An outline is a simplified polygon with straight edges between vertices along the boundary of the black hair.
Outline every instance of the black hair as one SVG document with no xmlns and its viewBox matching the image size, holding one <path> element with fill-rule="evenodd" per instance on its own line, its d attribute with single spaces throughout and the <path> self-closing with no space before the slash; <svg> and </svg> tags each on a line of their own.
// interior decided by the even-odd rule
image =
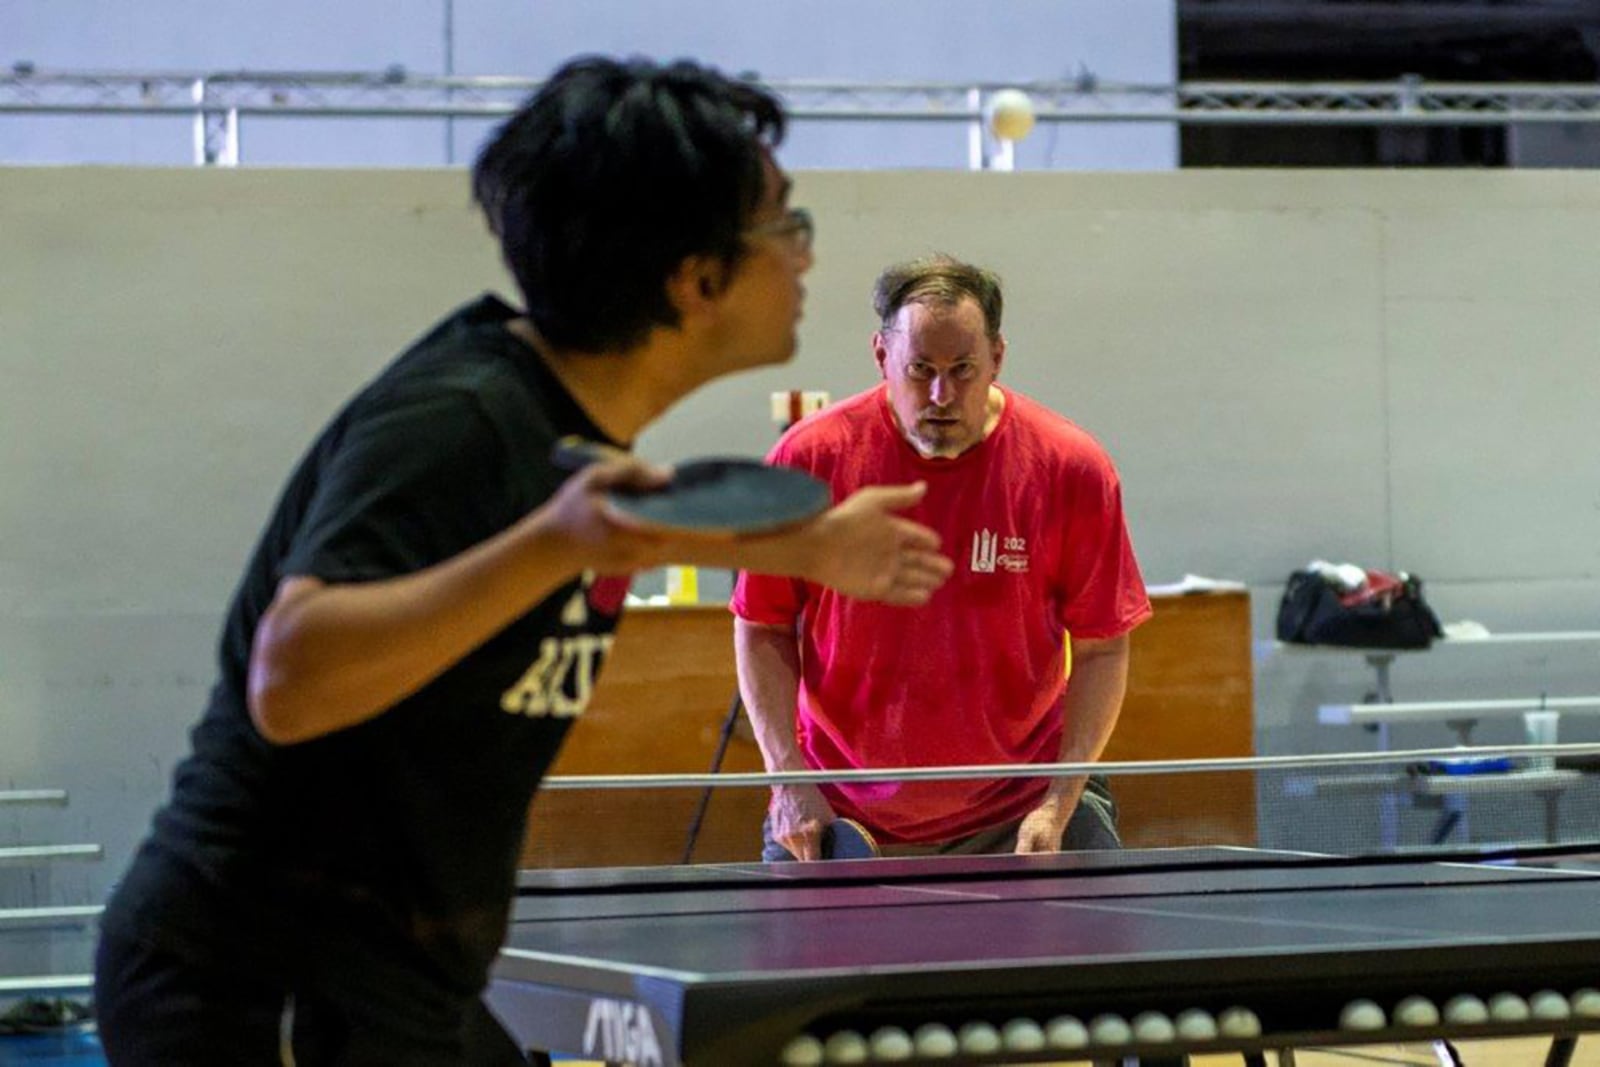
<svg viewBox="0 0 1600 1067">
<path fill-rule="evenodd" d="M 521 290 L 527 313 L 540 334 L 555 347 L 592 352 L 633 347 L 656 325 L 676 326 L 678 317 L 664 290 L 667 279 L 687 256 L 715 256 L 730 274 L 746 250 L 740 235 L 763 197 L 763 153 L 782 140 L 786 116 L 771 91 L 686 60 L 668 64 L 590 56 L 567 62 L 497 131 L 479 153 L 473 171 L 473 193 Z"/>
</svg>

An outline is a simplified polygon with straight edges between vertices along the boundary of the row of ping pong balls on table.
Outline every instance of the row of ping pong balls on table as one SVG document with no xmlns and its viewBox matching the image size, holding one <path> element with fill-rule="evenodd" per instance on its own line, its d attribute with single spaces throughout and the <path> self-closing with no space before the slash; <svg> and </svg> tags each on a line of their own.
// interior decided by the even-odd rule
<svg viewBox="0 0 1600 1067">
<path fill-rule="evenodd" d="M 1123 1046 L 1131 1043 L 1158 1044 L 1181 1038 L 1192 1041 L 1214 1040 L 1218 1037 L 1249 1038 L 1261 1036 L 1260 1019 L 1246 1008 L 1229 1008 L 1215 1018 L 1196 1008 L 1181 1013 L 1174 1020 L 1156 1011 L 1143 1012 L 1130 1023 L 1120 1016 L 1108 1013 L 1094 1017 L 1087 1027 L 1077 1018 L 1063 1014 L 1042 1025 L 1029 1018 L 1012 1019 L 999 1028 L 980 1020 L 964 1024 L 956 1032 L 939 1023 L 925 1024 L 912 1033 L 895 1026 L 883 1026 L 867 1037 L 853 1030 L 839 1030 L 823 1041 L 811 1035 L 800 1035 L 788 1043 L 781 1058 L 785 1067 L 813 1067 L 823 1064 L 942 1058 L 1028 1052 L 1080 1050 L 1092 1046 Z"/>
<path fill-rule="evenodd" d="M 1260 1018 L 1246 1008 L 1228 1008 L 1215 1019 L 1200 1009 L 1185 1010 L 1174 1021 L 1154 1010 L 1137 1015 L 1131 1025 L 1120 1016 L 1108 1013 L 1095 1017 L 1087 1027 L 1073 1016 L 1060 1016 L 1041 1026 L 1030 1018 L 1013 1019 L 998 1029 L 983 1021 L 969 1022 L 956 1031 L 937 1023 L 926 1024 L 912 1033 L 887 1025 L 866 1036 L 852 1030 L 835 1031 L 825 1042 L 809 1034 L 790 1041 L 781 1058 L 785 1067 L 813 1067 L 826 1063 L 854 1063 L 993 1054 L 1003 1052 L 1072 1051 L 1088 1047 L 1167 1043 L 1179 1038 L 1189 1041 L 1260 1037 Z M 1600 989 L 1581 989 L 1569 1000 L 1554 990 L 1543 990 L 1526 999 L 1509 992 L 1494 995 L 1486 1002 L 1472 995 L 1460 995 L 1447 1002 L 1442 1015 L 1432 1001 L 1420 996 L 1406 997 L 1395 1006 L 1394 1023 L 1404 1027 L 1433 1027 L 1444 1021 L 1454 1025 L 1566 1020 L 1572 1017 L 1600 1018 Z M 1373 1000 L 1350 1001 L 1341 1012 L 1340 1028 L 1350 1031 L 1383 1030 L 1389 1022 L 1382 1008 Z"/>
<path fill-rule="evenodd" d="M 1558 1022 L 1574 1017 L 1600 1019 L 1600 990 L 1587 988 L 1576 991 L 1570 999 L 1553 990 L 1540 990 L 1526 999 L 1514 993 L 1502 992 L 1491 996 L 1487 1002 L 1470 994 L 1457 995 L 1445 1003 L 1442 1014 L 1432 1001 L 1420 996 L 1406 997 L 1395 1005 L 1393 1020 L 1395 1025 L 1405 1027 L 1433 1027 L 1442 1021 L 1454 1025 L 1478 1025 L 1486 1023 L 1519 1023 L 1531 1020 Z M 1355 1031 L 1383 1030 L 1389 1022 L 1382 1008 L 1373 1001 L 1361 998 L 1346 1005 L 1340 1016 L 1341 1029 Z"/>
</svg>

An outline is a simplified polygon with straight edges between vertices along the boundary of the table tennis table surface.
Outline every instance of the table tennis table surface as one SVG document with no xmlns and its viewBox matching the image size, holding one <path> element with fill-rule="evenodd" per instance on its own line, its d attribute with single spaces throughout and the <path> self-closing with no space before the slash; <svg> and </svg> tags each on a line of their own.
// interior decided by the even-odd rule
<svg viewBox="0 0 1600 1067">
<path fill-rule="evenodd" d="M 496 985 L 586 1000 L 609 997 L 647 1010 L 676 1050 L 663 1063 L 694 1050 L 711 1030 L 743 1027 L 740 1048 L 779 1042 L 778 1035 L 895 1019 L 988 1017 L 1072 1009 L 1083 1012 L 1254 1002 L 1295 1030 L 1327 1032 L 1326 1021 L 1290 1021 L 1292 998 L 1317 987 L 1339 998 L 1462 993 L 1600 984 L 1600 868 L 1578 864 L 1503 865 L 1387 856 L 1366 860 L 1226 847 L 1042 855 L 523 872 L 510 936 L 496 968 Z"/>
</svg>

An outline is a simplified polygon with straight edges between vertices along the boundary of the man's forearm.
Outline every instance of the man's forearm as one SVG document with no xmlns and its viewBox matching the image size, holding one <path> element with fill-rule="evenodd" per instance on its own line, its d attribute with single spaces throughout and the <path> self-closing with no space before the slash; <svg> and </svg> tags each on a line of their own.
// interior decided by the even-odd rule
<svg viewBox="0 0 1600 1067">
<path fill-rule="evenodd" d="M 771 772 L 807 769 L 796 740 L 795 719 L 800 672 L 798 643 L 791 629 L 761 625 L 735 619 L 736 665 L 740 692 L 767 770 Z"/>
<path fill-rule="evenodd" d="M 583 557 L 536 515 L 442 564 L 414 573 L 368 583 L 329 585 L 307 577 L 286 579 L 255 634 L 249 673 L 249 708 L 262 735 L 279 744 L 301 742 L 366 721 L 412 693 L 581 570 Z"/>
<path fill-rule="evenodd" d="M 1072 675 L 1062 700 L 1063 734 L 1057 761 L 1065 763 L 1088 763 L 1097 761 L 1104 751 L 1114 730 L 1125 694 L 1128 668 L 1128 638 L 1124 636 L 1104 642 L 1083 642 L 1074 646 Z M 1074 775 L 1055 779 L 1050 794 L 1075 805 L 1084 787 L 1086 776 Z"/>
</svg>

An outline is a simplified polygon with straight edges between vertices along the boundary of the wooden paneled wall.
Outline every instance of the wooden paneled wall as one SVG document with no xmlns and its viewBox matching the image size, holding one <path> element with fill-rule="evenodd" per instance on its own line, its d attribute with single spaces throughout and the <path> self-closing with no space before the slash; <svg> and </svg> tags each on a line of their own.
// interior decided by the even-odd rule
<svg viewBox="0 0 1600 1067">
<path fill-rule="evenodd" d="M 708 771 L 736 689 L 732 643 L 732 617 L 723 605 L 631 609 L 619 627 L 613 650 L 590 707 L 574 729 L 552 773 L 567 776 L 591 774 L 698 773 Z M 1253 744 L 1249 600 L 1242 592 L 1155 598 L 1155 617 L 1134 632 L 1129 692 L 1106 758 L 1113 760 L 1184 759 L 1252 754 Z M 699 791 L 679 789 L 543 791 L 535 801 L 523 858 L 526 866 L 578 866 L 683 862 L 688 831 L 702 797 Z M 1114 782 L 1125 843 L 1140 846 L 1255 842 L 1254 783 L 1244 774 L 1163 776 L 1119 776 Z M 745 861 L 758 857 L 766 789 L 713 790 L 691 858 L 696 862 Z M 724 771 L 760 771 L 761 757 L 742 720 L 728 743 Z"/>
<path fill-rule="evenodd" d="M 1248 593 L 1198 594 L 1153 598 L 1155 616 L 1133 633 L 1129 685 L 1118 725 L 1103 758 L 1109 761 L 1176 760 L 1248 756 L 1254 753 L 1253 694 L 1250 605 Z M 1224 844 L 1254 845 L 1256 838 L 1255 782 L 1252 773 L 1118 775 L 1112 781 L 1124 844 L 1141 847 Z"/>
</svg>

